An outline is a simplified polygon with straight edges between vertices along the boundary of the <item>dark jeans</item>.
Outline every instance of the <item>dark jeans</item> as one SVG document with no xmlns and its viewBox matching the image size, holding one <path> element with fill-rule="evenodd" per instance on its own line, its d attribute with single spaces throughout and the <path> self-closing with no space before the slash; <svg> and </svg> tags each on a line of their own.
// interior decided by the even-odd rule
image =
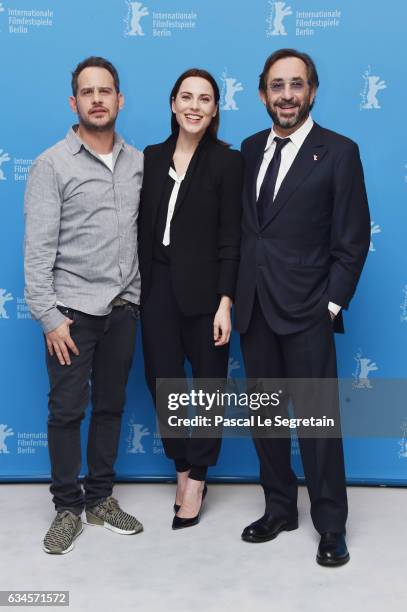
<svg viewBox="0 0 407 612">
<path fill-rule="evenodd" d="M 49 400 L 48 437 L 52 483 L 50 488 L 57 511 L 69 509 L 79 515 L 85 507 L 91 507 L 112 493 L 114 475 L 114 464 L 117 456 L 122 416 L 125 400 L 125 391 L 133 355 L 138 314 L 138 307 L 130 304 L 113 308 L 112 312 L 105 316 L 92 316 L 61 306 L 60 311 L 75 322 L 70 326 L 70 334 L 80 353 L 78 357 L 71 353 L 71 365 L 60 365 L 56 355 L 51 357 L 46 348 L 46 360 L 50 384 Z M 92 410 L 87 445 L 88 473 L 84 482 L 84 493 L 78 481 L 81 465 L 80 425 L 89 401 L 89 390 L 91 390 Z"/>
</svg>

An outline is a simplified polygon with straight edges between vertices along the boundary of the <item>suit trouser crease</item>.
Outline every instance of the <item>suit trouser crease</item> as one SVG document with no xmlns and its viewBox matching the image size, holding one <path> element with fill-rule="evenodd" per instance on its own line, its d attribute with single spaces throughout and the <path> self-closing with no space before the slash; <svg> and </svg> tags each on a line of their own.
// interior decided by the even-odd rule
<svg viewBox="0 0 407 612">
<path fill-rule="evenodd" d="M 253 378 L 337 379 L 336 355 L 332 326 L 328 314 L 305 331 L 286 335 L 278 335 L 268 326 L 256 295 L 249 329 L 240 337 L 247 378 Z M 311 515 L 315 528 L 321 533 L 328 531 L 344 532 L 347 515 L 347 500 L 342 438 L 311 438 L 299 436 L 299 443 L 305 478 L 311 503 Z M 276 516 L 292 517 L 297 515 L 297 479 L 291 467 L 291 438 L 267 438 L 255 437 L 254 442 L 260 464 L 260 480 L 266 496 L 266 509 Z M 335 415 L 339 423 L 339 401 L 336 385 L 336 390 L 331 396 L 330 415 Z M 308 412 L 308 416 L 312 416 L 312 407 L 300 406 L 301 398 L 297 397 L 293 399 L 293 409 L 302 408 L 298 412 Z M 277 411 L 286 417 L 287 405 L 282 404 Z"/>
</svg>

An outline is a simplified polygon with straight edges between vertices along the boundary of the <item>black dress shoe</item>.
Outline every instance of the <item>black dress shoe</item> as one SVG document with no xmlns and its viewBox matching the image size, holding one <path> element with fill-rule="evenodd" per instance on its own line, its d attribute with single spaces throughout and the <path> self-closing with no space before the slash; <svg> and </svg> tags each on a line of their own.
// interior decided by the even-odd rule
<svg viewBox="0 0 407 612">
<path fill-rule="evenodd" d="M 207 493 L 207 488 L 206 483 L 202 493 L 202 499 L 200 508 L 198 513 L 195 517 L 189 518 L 185 518 L 174 516 L 172 524 L 172 529 L 175 530 L 193 526 L 199 523 L 203 503 Z M 177 506 L 179 511 L 180 505 L 174 504 L 174 511 Z"/>
<path fill-rule="evenodd" d="M 181 505 L 174 503 L 173 509 L 174 507 L 174 513 L 177 513 L 179 510 L 181 506 Z M 207 485 L 205 484 L 202 496 L 202 501 L 203 501 L 207 493 Z"/>
<path fill-rule="evenodd" d="M 265 513 L 262 517 L 245 528 L 241 534 L 242 539 L 248 542 L 256 543 L 265 542 L 274 539 L 281 532 L 294 530 L 298 528 L 298 517 L 288 518 L 275 518 L 269 513 Z"/>
<path fill-rule="evenodd" d="M 318 564 L 328 567 L 334 567 L 343 565 L 349 561 L 350 557 L 346 544 L 344 533 L 336 533 L 328 532 L 322 534 L 316 558 Z"/>
</svg>

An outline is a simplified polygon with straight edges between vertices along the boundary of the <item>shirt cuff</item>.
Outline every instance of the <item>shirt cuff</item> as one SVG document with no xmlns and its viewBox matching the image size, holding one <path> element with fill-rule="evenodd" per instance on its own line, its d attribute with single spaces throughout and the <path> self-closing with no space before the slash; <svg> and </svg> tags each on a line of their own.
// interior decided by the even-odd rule
<svg viewBox="0 0 407 612">
<path fill-rule="evenodd" d="M 329 302 L 328 305 L 328 310 L 332 312 L 336 317 L 339 312 L 340 312 L 341 308 L 342 307 L 332 302 Z"/>
<path fill-rule="evenodd" d="M 50 310 L 40 318 L 40 322 L 44 332 L 46 334 L 52 331 L 64 322 L 67 318 L 55 307 Z"/>
</svg>

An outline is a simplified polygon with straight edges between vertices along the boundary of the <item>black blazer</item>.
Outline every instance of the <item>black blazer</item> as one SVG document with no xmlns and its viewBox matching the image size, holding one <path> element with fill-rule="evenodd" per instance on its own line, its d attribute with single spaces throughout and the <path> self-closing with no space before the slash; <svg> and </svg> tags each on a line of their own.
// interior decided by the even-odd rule
<svg viewBox="0 0 407 612">
<path fill-rule="evenodd" d="M 170 244 L 171 271 L 174 293 L 181 312 L 188 316 L 211 313 L 217 310 L 221 294 L 234 298 L 239 256 L 241 212 L 241 198 L 243 175 L 243 162 L 241 153 L 213 141 L 206 134 L 199 144 L 190 163 L 184 180 L 181 185 L 171 223 Z M 176 144 L 176 135 L 172 135 L 163 143 L 146 147 L 145 151 L 144 174 L 141 196 L 138 236 L 141 279 L 141 305 L 143 306 L 149 293 L 151 282 L 153 243 L 156 219 L 164 187 Z"/>
<path fill-rule="evenodd" d="M 259 227 L 256 206 L 256 181 L 270 129 L 249 137 L 242 144 L 242 152 L 245 162 L 245 177 L 244 181 L 241 256 L 235 304 L 235 325 L 238 332 L 245 333 L 249 323 L 256 290 L 268 323 L 276 333 L 287 334 L 304 330 L 326 314 L 329 300 L 347 309 L 356 288 L 370 244 L 370 220 L 362 167 L 357 145 L 348 138 L 314 124 L 281 185 L 274 202 L 269 203 L 263 226 Z M 333 324 L 335 331 L 343 332 L 342 310 Z"/>
</svg>

